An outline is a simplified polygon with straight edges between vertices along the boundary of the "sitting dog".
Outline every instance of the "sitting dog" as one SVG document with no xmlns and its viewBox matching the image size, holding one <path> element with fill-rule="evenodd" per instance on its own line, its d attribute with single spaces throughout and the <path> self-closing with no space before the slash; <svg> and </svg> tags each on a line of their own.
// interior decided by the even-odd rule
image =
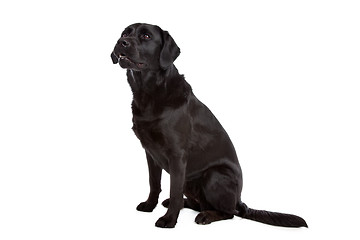
<svg viewBox="0 0 360 240">
<path fill-rule="evenodd" d="M 199 224 L 208 224 L 215 221 L 233 218 L 234 215 L 272 225 L 290 227 L 307 227 L 306 222 L 301 218 L 294 215 L 251 209 L 241 201 L 241 193 L 243 184 L 242 173 L 234 147 L 228 135 L 214 115 L 193 93 L 191 87 L 179 73 L 173 63 L 180 53 L 180 49 L 168 32 L 155 25 L 137 23 L 129 26 L 125 29 L 117 42 L 111 55 L 114 64 L 119 63 L 121 67 L 127 69 L 127 78 L 133 94 L 132 110 L 133 116 L 133 130 L 145 149 L 149 172 L 150 193 L 147 200 L 136 207 L 140 211 L 151 212 L 157 204 L 159 195 L 161 191 L 161 180 L 162 168 L 170 174 L 170 198 L 164 201 L 163 205 L 168 208 L 167 213 L 156 221 L 156 227 L 171 228 L 175 226 L 180 211 L 184 206 L 200 212 L 194 220 Z"/>
</svg>

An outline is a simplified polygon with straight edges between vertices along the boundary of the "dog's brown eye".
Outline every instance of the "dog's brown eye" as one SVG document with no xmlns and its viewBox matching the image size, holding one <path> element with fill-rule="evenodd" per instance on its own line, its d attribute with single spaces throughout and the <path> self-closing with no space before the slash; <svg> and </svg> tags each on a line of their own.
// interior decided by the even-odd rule
<svg viewBox="0 0 360 240">
<path fill-rule="evenodd" d="M 127 37 L 128 35 L 129 34 L 126 33 L 122 34 L 122 37 Z"/>
<path fill-rule="evenodd" d="M 144 34 L 143 33 L 142 38 L 147 40 L 152 38 L 149 36 L 151 35 L 145 34 Z"/>
</svg>

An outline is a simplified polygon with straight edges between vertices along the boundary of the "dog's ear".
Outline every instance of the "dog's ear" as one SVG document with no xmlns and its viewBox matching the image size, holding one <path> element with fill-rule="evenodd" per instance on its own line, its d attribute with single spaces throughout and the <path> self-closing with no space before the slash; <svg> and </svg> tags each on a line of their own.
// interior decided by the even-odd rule
<svg viewBox="0 0 360 240">
<path fill-rule="evenodd" d="M 115 55 L 114 50 L 111 54 L 111 57 L 113 64 L 117 64 L 119 61 L 118 57 Z"/>
<path fill-rule="evenodd" d="M 162 69 L 167 69 L 176 59 L 179 55 L 180 53 L 180 49 L 177 45 L 174 40 L 167 31 L 163 31 L 163 46 L 160 55 L 160 65 Z"/>
</svg>

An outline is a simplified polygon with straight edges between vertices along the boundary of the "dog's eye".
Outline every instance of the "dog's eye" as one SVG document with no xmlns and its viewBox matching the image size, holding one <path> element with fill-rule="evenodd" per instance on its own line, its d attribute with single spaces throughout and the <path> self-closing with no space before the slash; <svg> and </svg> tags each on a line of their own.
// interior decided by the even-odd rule
<svg viewBox="0 0 360 240">
<path fill-rule="evenodd" d="M 151 39 L 151 36 L 147 34 L 142 34 L 141 37 L 142 38 L 147 40 Z"/>
<path fill-rule="evenodd" d="M 128 35 L 129 34 L 126 33 L 122 34 L 122 37 L 127 37 Z"/>
</svg>

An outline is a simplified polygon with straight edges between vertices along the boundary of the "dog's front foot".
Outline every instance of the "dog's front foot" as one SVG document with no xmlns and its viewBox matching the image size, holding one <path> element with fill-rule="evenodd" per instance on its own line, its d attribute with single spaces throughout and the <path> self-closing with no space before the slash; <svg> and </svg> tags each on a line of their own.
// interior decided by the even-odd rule
<svg viewBox="0 0 360 240">
<path fill-rule="evenodd" d="M 156 207 L 157 203 L 158 202 L 154 202 L 147 201 L 140 203 L 137 207 L 136 209 L 139 211 L 146 212 L 152 212 L 155 207 Z"/>
<path fill-rule="evenodd" d="M 176 224 L 177 220 L 176 218 L 170 216 L 166 216 L 166 215 L 164 216 L 159 218 L 155 224 L 156 227 L 167 228 L 174 228 Z"/>
</svg>

